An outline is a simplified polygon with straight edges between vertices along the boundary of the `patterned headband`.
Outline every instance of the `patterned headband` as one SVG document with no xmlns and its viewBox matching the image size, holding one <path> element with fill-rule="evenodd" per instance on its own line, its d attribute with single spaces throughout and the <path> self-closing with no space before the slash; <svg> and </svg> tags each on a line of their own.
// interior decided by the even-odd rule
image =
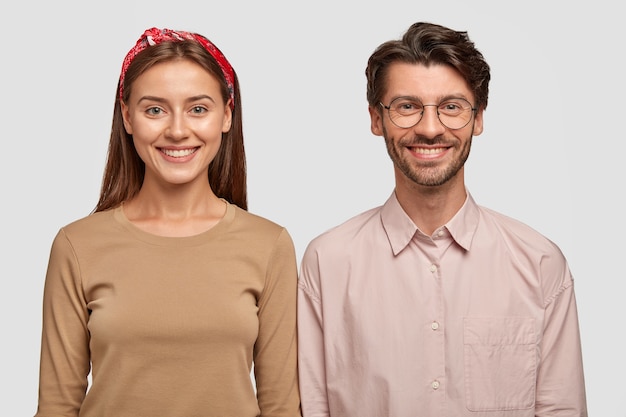
<svg viewBox="0 0 626 417">
<path fill-rule="evenodd" d="M 234 111 L 234 70 L 222 52 L 211 42 L 203 36 L 193 33 L 182 31 L 177 31 L 166 29 L 151 28 L 146 30 L 139 39 L 136 44 L 127 54 L 123 62 L 120 78 L 120 89 L 119 94 L 120 100 L 122 100 L 125 75 L 129 66 L 138 53 L 151 46 L 165 42 L 177 42 L 185 40 L 193 40 L 201 44 L 217 62 L 223 73 L 227 83 L 231 99 L 230 106 Z"/>
</svg>

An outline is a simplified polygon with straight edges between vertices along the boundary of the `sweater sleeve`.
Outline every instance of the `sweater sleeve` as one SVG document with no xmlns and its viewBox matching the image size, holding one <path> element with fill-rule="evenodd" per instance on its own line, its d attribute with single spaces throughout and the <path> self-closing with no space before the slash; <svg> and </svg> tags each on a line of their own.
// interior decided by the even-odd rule
<svg viewBox="0 0 626 417">
<path fill-rule="evenodd" d="M 43 304 L 43 320 L 40 365 L 39 398 L 36 417 L 77 417 L 87 389 L 90 366 L 88 320 L 88 309 L 81 282 L 80 269 L 72 246 L 62 228 L 55 238 L 52 245 L 44 287 Z"/>
<path fill-rule="evenodd" d="M 264 289 L 260 297 L 258 314 L 259 322 L 259 332 L 254 350 L 254 369 L 259 407 L 263 417 L 300 417 L 300 402 L 297 377 L 296 301 L 297 291 L 297 269 L 294 245 L 287 231 L 283 229 L 276 242 L 268 263 Z"/>
</svg>

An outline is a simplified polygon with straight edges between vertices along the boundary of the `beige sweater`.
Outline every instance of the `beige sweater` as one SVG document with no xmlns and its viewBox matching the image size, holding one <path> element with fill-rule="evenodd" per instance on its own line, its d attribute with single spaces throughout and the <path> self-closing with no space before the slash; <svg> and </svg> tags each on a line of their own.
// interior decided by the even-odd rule
<svg viewBox="0 0 626 417">
<path fill-rule="evenodd" d="M 295 319 L 297 268 L 293 243 L 285 228 L 229 204 L 225 217 L 209 231 L 192 237 L 172 238 L 150 235 L 133 226 L 119 208 L 90 215 L 61 229 L 53 242 L 44 291 L 43 320 L 38 417 L 207 417 L 300 416 L 296 358 L 296 323 Z M 256 388 L 249 376 L 254 363 Z M 92 383 L 87 391 L 90 366 Z"/>
</svg>

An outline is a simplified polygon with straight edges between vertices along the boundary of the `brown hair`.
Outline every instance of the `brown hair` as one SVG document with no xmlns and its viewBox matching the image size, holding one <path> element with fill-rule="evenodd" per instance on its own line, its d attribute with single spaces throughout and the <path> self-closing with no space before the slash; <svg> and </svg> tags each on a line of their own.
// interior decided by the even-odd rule
<svg viewBox="0 0 626 417">
<path fill-rule="evenodd" d="M 487 107 L 490 76 L 490 69 L 481 52 L 475 48 L 474 44 L 469 38 L 466 32 L 455 31 L 440 25 L 422 22 L 412 24 L 400 40 L 387 41 L 379 46 L 369 58 L 365 73 L 367 78 L 367 99 L 370 106 L 377 107 L 385 92 L 386 86 L 386 78 L 389 66 L 395 62 L 429 65 L 434 64 L 446 65 L 453 68 L 464 78 L 475 97 L 474 107 L 483 109 Z"/>
<path fill-rule="evenodd" d="M 132 136 L 127 133 L 124 127 L 119 95 L 120 87 L 119 82 L 116 91 L 111 133 L 100 196 L 94 212 L 102 211 L 116 207 L 135 196 L 139 191 L 143 182 L 145 171 L 145 164 L 140 158 L 133 145 Z M 222 141 L 219 151 L 209 166 L 208 179 L 214 193 L 229 202 L 247 210 L 246 164 L 244 147 L 239 84 L 236 73 L 234 73 L 234 107 L 230 131 L 222 134 Z M 191 40 L 163 42 L 149 47 L 138 53 L 128 68 L 124 78 L 123 93 L 123 101 L 128 100 L 135 80 L 148 69 L 159 63 L 182 59 L 193 61 L 203 67 L 219 81 L 224 102 L 228 101 L 230 94 L 224 74 L 216 61 L 199 42 Z"/>
</svg>

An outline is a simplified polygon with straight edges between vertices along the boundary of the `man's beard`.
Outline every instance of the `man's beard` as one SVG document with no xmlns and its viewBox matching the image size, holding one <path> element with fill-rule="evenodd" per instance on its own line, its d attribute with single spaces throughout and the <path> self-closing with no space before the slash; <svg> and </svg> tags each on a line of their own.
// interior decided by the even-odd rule
<svg viewBox="0 0 626 417">
<path fill-rule="evenodd" d="M 403 139 L 396 142 L 389 136 L 387 131 L 383 126 L 383 133 L 387 150 L 395 166 L 410 180 L 416 184 L 423 186 L 439 186 L 444 184 L 454 177 L 464 165 L 469 155 L 472 141 L 473 129 L 468 138 L 461 149 L 461 153 L 456 156 L 452 161 L 445 166 L 437 168 L 438 162 L 419 161 L 419 166 L 416 166 L 416 162 L 400 152 L 408 145 L 424 144 L 429 146 L 440 144 L 446 147 L 450 145 L 449 141 L 440 136 L 433 139 L 427 139 L 423 137 L 417 137 L 410 139 Z M 457 139 L 453 144 L 459 143 Z M 457 150 L 454 147 L 450 149 Z"/>
</svg>

